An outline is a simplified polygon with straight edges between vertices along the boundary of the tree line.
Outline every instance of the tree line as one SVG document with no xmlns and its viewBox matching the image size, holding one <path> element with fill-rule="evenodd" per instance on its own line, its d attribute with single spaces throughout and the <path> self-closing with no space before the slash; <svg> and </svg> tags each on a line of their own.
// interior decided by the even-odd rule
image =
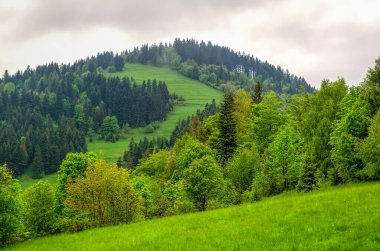
<svg viewBox="0 0 380 251">
<path fill-rule="evenodd" d="M 224 90 L 233 88 L 234 89 L 244 88 L 248 91 L 252 89 L 255 84 L 259 82 L 263 84 L 264 91 L 275 91 L 278 93 L 291 94 L 301 93 L 303 87 L 307 92 L 311 92 L 315 90 L 312 86 L 307 83 L 304 78 L 296 76 L 288 71 L 278 66 L 277 67 L 267 62 L 262 61 L 254 56 L 239 52 L 236 52 L 227 47 L 215 45 L 210 42 L 199 42 L 193 39 L 182 39 L 177 38 L 172 44 L 164 44 L 160 43 L 151 45 L 145 44 L 130 51 L 125 51 L 126 61 L 133 63 L 152 64 L 157 66 L 164 65 L 168 65 L 175 69 L 180 73 L 186 76 L 200 81 L 212 87 Z"/>
</svg>

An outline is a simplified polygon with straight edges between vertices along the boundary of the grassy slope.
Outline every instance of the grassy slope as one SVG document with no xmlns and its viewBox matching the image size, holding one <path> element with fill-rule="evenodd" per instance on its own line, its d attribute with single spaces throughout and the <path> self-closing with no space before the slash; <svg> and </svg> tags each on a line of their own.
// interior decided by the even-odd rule
<svg viewBox="0 0 380 251">
<path fill-rule="evenodd" d="M 289 193 L 270 198 L 260 202 L 200 213 L 196 213 L 159 219 L 119 226 L 95 229 L 75 234 L 67 234 L 27 241 L 9 249 L 14 250 L 299 250 L 380 250 L 380 205 L 379 200 L 380 183 L 367 183 L 328 188 L 324 190 L 300 195 L 294 192 Z"/>
<path fill-rule="evenodd" d="M 124 138 L 115 143 L 109 143 L 104 141 L 96 140 L 92 143 L 88 142 L 88 150 L 103 154 L 103 157 L 107 160 L 112 161 L 116 161 L 117 157 L 122 156 L 123 152 L 128 148 L 129 142 L 132 137 L 137 141 L 141 139 L 145 136 L 150 137 L 164 136 L 169 137 L 177 122 L 181 119 L 185 119 L 186 117 L 195 113 L 197 109 L 202 109 L 206 103 L 210 103 L 214 99 L 220 101 L 222 96 L 221 92 L 211 88 L 199 82 L 185 77 L 170 69 L 138 64 L 128 64 L 125 68 L 123 72 L 119 73 L 107 74 L 107 76 L 132 77 L 140 84 L 143 80 L 154 79 L 165 81 L 170 93 L 174 92 L 185 98 L 185 103 L 175 107 L 173 111 L 168 116 L 166 120 L 160 123 L 160 128 L 151 134 L 144 133 L 143 128 L 138 128 L 131 130 L 131 132 L 125 135 Z"/>
</svg>

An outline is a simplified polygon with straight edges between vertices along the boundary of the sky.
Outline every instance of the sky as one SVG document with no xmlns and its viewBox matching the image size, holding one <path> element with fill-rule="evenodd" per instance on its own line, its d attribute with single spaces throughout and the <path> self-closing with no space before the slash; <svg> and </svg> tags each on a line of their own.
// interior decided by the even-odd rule
<svg viewBox="0 0 380 251">
<path fill-rule="evenodd" d="M 373 67 L 375 59 L 380 56 L 380 0 L 315 0 L 311 1 L 293 0 L 175 0 L 48 0 L 0 0 L 0 73 L 7 69 L 11 73 L 24 69 L 29 65 L 33 67 L 51 62 L 68 63 L 105 51 L 120 52 L 146 43 L 173 42 L 175 38 L 194 38 L 229 47 L 234 50 L 241 51 L 287 69 L 295 75 L 302 76 L 313 86 L 318 87 L 323 79 L 335 80 L 339 77 L 343 77 L 349 85 L 356 85 L 363 81 L 369 68 Z"/>
</svg>

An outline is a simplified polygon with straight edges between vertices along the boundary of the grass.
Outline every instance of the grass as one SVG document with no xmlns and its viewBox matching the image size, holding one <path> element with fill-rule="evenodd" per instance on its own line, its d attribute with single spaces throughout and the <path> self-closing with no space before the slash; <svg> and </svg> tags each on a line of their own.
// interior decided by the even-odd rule
<svg viewBox="0 0 380 251">
<path fill-rule="evenodd" d="M 123 135 L 124 138 L 115 143 L 105 142 L 106 141 L 96 139 L 92 142 L 88 142 L 88 150 L 101 154 L 105 160 L 116 162 L 118 156 L 122 156 L 124 151 L 128 148 L 132 136 L 136 142 L 145 137 L 149 138 L 156 137 L 169 137 L 177 122 L 190 116 L 195 113 L 197 109 L 202 109 L 206 103 L 211 103 L 212 99 L 215 99 L 218 103 L 221 99 L 222 93 L 197 81 L 187 78 L 168 68 L 149 66 L 150 65 L 131 64 L 127 64 L 122 72 L 116 73 L 106 73 L 106 76 L 121 77 L 132 77 L 140 84 L 143 80 L 154 79 L 160 80 L 165 82 L 170 92 L 174 92 L 183 97 L 185 100 L 183 104 L 175 106 L 173 111 L 167 116 L 166 120 L 159 123 L 160 127 L 153 133 L 145 133 L 143 128 L 137 128 L 133 129 L 127 134 Z"/>
<path fill-rule="evenodd" d="M 41 179 L 32 179 L 31 169 L 27 169 L 22 176 L 18 178 L 19 182 L 21 186 L 22 190 L 24 190 L 28 188 L 37 182 L 41 180 L 44 180 L 48 182 L 53 185 L 55 185 L 57 182 L 57 173 L 46 175 Z"/>
<path fill-rule="evenodd" d="M 380 183 L 367 183 L 333 187 L 306 194 L 299 194 L 292 192 L 273 197 L 260 202 L 210 211 L 170 217 L 105 228 L 94 229 L 74 234 L 64 234 L 27 241 L 9 248 L 9 250 L 152 250 L 380 250 L 380 206 L 379 199 Z"/>
</svg>

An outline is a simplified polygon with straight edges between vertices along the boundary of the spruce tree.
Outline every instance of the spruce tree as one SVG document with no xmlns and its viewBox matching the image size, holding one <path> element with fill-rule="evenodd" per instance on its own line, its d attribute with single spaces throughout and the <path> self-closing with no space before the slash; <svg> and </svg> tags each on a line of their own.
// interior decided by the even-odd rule
<svg viewBox="0 0 380 251">
<path fill-rule="evenodd" d="M 218 125 L 220 133 L 219 136 L 217 146 L 218 155 L 220 163 L 224 166 L 228 160 L 228 159 L 232 157 L 234 152 L 237 145 L 236 140 L 236 122 L 233 116 L 233 94 L 229 93 L 225 93 L 223 99 L 220 110 L 220 116 Z"/>
<path fill-rule="evenodd" d="M 42 177 L 44 173 L 44 164 L 43 164 L 41 151 L 39 145 L 37 145 L 35 149 L 34 157 L 32 163 L 31 162 L 32 173 L 32 177 L 33 179 L 37 179 L 42 178 Z"/>
<path fill-rule="evenodd" d="M 312 158 L 310 153 L 307 153 L 307 155 L 304 162 L 304 166 L 296 188 L 298 192 L 308 192 L 314 189 L 314 188 L 318 188 L 317 180 L 316 175 L 316 170 L 317 170 L 315 166 L 312 162 Z"/>
<path fill-rule="evenodd" d="M 252 99 L 253 97 L 253 103 L 259 104 L 262 100 L 262 92 L 263 90 L 262 85 L 259 81 L 255 86 L 254 93 Z"/>
</svg>

